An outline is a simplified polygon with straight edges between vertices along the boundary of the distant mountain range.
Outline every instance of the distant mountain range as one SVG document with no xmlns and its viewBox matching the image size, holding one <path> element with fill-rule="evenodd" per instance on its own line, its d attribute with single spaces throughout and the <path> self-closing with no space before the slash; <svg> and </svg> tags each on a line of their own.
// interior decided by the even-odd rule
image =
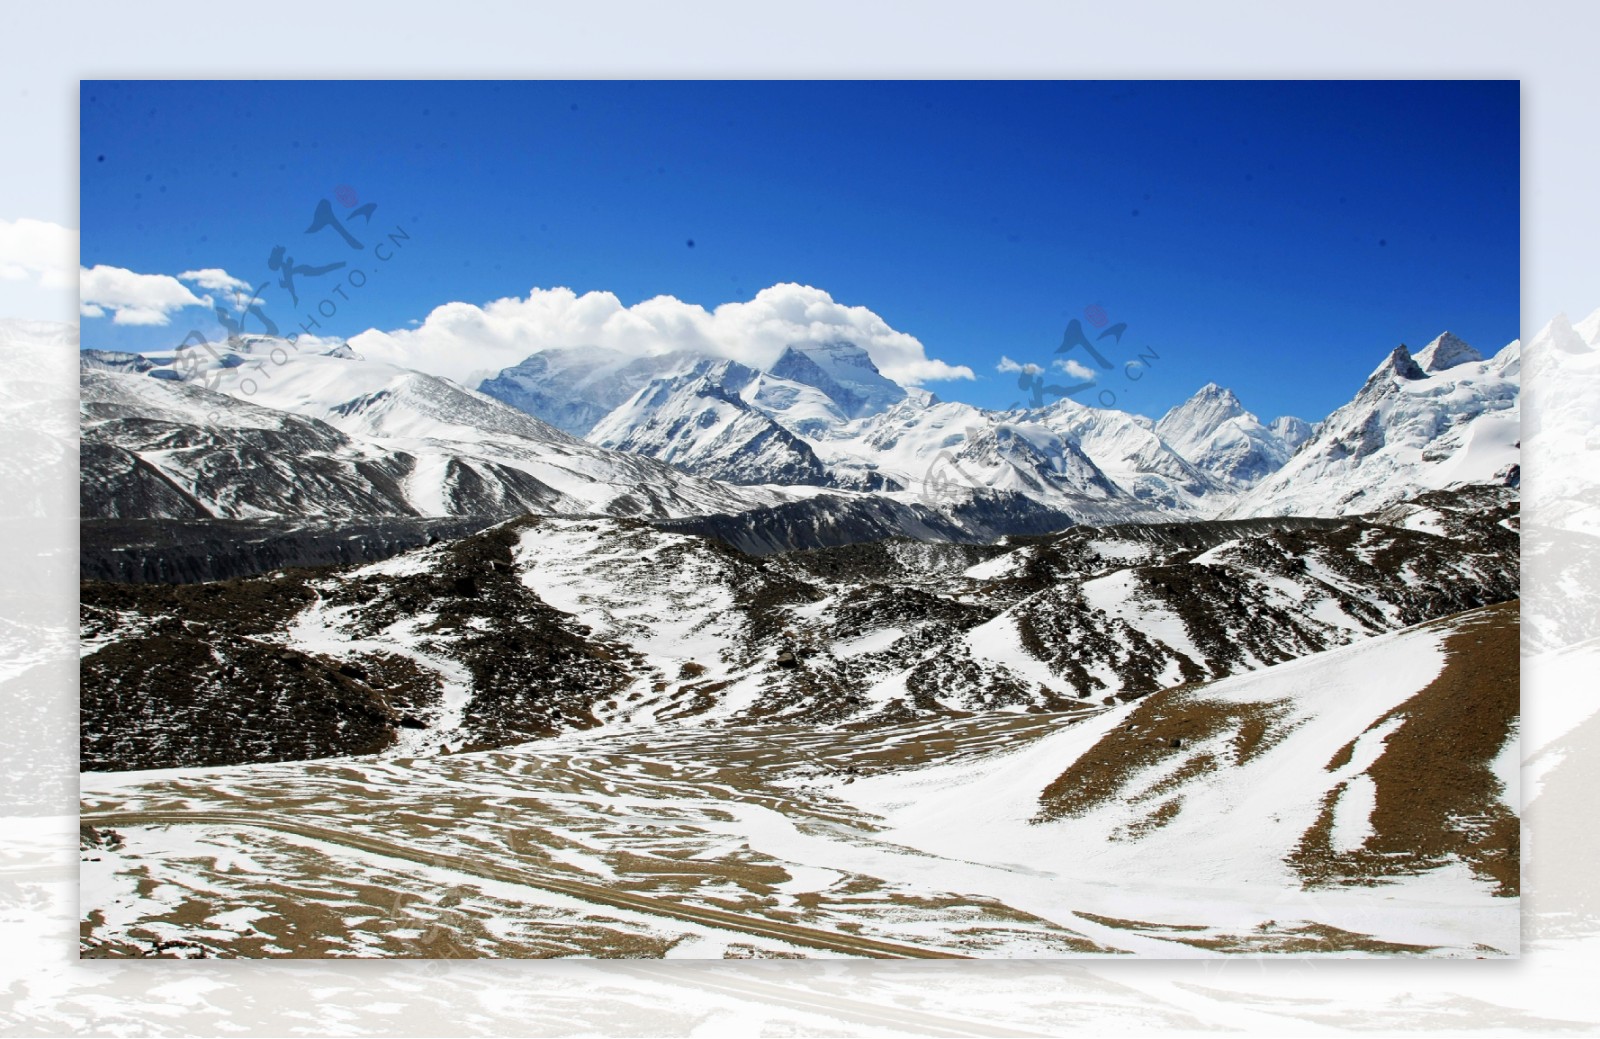
<svg viewBox="0 0 1600 1039">
<path fill-rule="evenodd" d="M 1224 387 L 1210 383 L 1157 420 L 1064 399 L 1032 411 L 990 411 L 900 386 L 881 375 L 865 350 L 845 341 L 791 344 L 767 370 L 685 351 L 641 358 L 586 347 L 543 351 L 473 387 L 359 356 L 344 343 L 306 351 L 280 340 L 248 336 L 215 345 L 203 364 L 178 366 L 174 355 L 82 350 L 83 468 L 81 515 L 90 519 L 502 517 L 529 512 L 632 517 L 717 528 L 748 548 L 802 548 L 902 534 L 974 542 L 1074 525 L 1282 515 L 1334 516 L 1369 512 L 1429 490 L 1518 480 L 1520 345 L 1514 342 L 1488 359 L 1447 331 L 1417 353 L 1394 349 L 1348 403 L 1316 425 L 1288 415 L 1264 423 Z"/>
</svg>

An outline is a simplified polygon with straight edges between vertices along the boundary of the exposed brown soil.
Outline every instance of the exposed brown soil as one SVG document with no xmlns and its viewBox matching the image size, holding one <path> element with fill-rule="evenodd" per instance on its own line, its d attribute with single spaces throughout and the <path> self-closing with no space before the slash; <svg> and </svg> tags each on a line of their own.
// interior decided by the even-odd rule
<svg viewBox="0 0 1600 1039">
<path fill-rule="evenodd" d="M 1386 738 L 1384 752 L 1366 772 L 1376 784 L 1377 802 L 1371 816 L 1372 833 L 1360 848 L 1339 855 L 1331 846 L 1334 807 L 1343 785 L 1330 792 L 1317 819 L 1288 860 L 1310 886 L 1380 882 L 1386 877 L 1423 872 L 1455 859 L 1466 863 L 1475 875 L 1496 885 L 1495 894 L 1514 897 L 1519 891 L 1519 823 L 1490 767 L 1515 728 L 1519 714 L 1519 602 L 1511 601 L 1438 622 L 1454 629 L 1444 642 L 1446 662 L 1442 673 L 1423 690 L 1373 723 L 1370 730 L 1400 718 L 1399 726 Z M 1344 747 L 1328 764 L 1330 771 L 1349 763 L 1354 744 Z"/>
<path fill-rule="evenodd" d="M 1180 755 L 1190 759 L 1178 768 L 1178 774 L 1195 775 L 1226 764 L 1243 764 L 1272 745 L 1290 731 L 1283 722 L 1288 710 L 1274 703 L 1228 703 L 1203 699 L 1203 688 L 1179 687 L 1149 696 L 1137 706 L 1121 728 L 1107 734 L 1052 782 L 1041 794 L 1038 822 L 1082 815 L 1111 801 L 1125 799 L 1127 783 L 1135 773 Z M 1195 752 L 1194 745 L 1211 737 L 1232 732 L 1233 762 L 1219 763 L 1212 752 Z M 1176 799 L 1153 814 L 1139 834 L 1169 822 L 1179 809 Z M 1175 787 L 1171 777 L 1151 793 L 1164 793 Z"/>
</svg>

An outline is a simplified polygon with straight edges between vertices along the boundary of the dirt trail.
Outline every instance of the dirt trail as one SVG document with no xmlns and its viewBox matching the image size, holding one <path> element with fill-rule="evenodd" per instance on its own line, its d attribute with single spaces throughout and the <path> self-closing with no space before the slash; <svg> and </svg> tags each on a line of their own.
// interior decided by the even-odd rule
<svg viewBox="0 0 1600 1039">
<path fill-rule="evenodd" d="M 377 838 L 284 819 L 262 817 L 248 813 L 207 811 L 203 812 L 106 812 L 81 814 L 82 823 L 98 826 L 162 826 L 185 825 L 263 828 L 375 854 L 453 870 L 478 877 L 538 888 L 610 907 L 661 916 L 857 956 L 873 958 L 966 959 L 958 954 L 776 922 L 705 907 L 681 904 L 586 883 L 543 875 L 466 856 L 410 848 Z"/>
</svg>

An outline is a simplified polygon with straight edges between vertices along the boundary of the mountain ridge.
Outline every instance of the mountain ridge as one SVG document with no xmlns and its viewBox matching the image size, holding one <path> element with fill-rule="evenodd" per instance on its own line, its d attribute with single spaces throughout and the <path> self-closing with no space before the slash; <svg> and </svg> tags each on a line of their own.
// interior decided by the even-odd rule
<svg viewBox="0 0 1600 1039">
<path fill-rule="evenodd" d="M 408 456 L 374 464 L 409 489 L 442 478 L 425 496 L 402 492 L 418 515 L 450 515 L 450 501 L 466 493 L 473 515 L 503 508 L 552 509 L 573 492 L 561 484 L 589 468 L 637 480 L 644 472 L 621 458 L 645 458 L 706 481 L 678 505 L 661 501 L 645 484 L 681 485 L 666 475 L 613 495 L 618 507 L 663 517 L 726 514 L 785 505 L 823 492 L 888 496 L 883 508 L 820 504 L 794 507 L 800 514 L 859 517 L 865 531 L 922 529 L 912 506 L 929 507 L 949 521 L 968 501 L 975 532 L 994 533 L 992 518 L 1012 514 L 1027 532 L 1042 515 L 1058 515 L 1070 522 L 1150 521 L 1293 512 L 1324 516 L 1382 505 L 1381 499 L 1446 486 L 1515 478 L 1515 444 L 1505 434 L 1516 415 L 1520 360 L 1514 345 L 1488 359 L 1447 331 L 1414 355 L 1402 346 L 1388 353 L 1347 404 L 1316 425 L 1289 415 L 1264 423 L 1226 387 L 1210 382 L 1156 420 L 1064 399 L 1036 411 L 994 412 L 898 386 L 880 374 L 865 351 L 846 341 L 789 344 L 768 369 L 687 352 L 639 357 L 577 348 L 536 353 L 471 390 L 431 375 L 363 359 L 343 345 L 307 351 L 259 336 L 214 345 L 213 360 L 181 374 L 171 356 L 82 351 L 84 377 L 143 378 L 153 384 L 188 380 L 241 400 L 322 422 L 348 436 Z M 1032 520 L 1015 508 L 981 503 L 983 491 L 1031 499 Z M 250 376 L 274 352 L 290 356 L 269 381 Z M 148 470 L 141 479 L 152 501 L 173 497 Z M 579 495 L 584 511 L 607 513 L 613 507 L 591 493 Z M 566 455 L 565 467 L 533 466 L 530 454 Z M 454 444 L 452 458 L 438 457 L 443 443 Z"/>
</svg>

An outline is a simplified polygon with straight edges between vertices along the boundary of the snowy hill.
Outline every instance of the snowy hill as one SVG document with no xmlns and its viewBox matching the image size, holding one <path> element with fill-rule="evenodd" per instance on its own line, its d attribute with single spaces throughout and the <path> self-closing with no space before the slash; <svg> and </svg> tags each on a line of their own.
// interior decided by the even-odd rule
<svg viewBox="0 0 1600 1039">
<path fill-rule="evenodd" d="M 1449 948 L 1455 956 L 1514 954 L 1518 947 L 1517 747 L 1516 606 L 1487 607 L 1233 678 L 1152 695 L 1130 710 L 1101 714 L 1011 753 L 822 783 L 822 790 L 883 820 L 883 839 L 919 857 L 1007 870 L 1004 897 L 1048 916 L 1070 905 L 1098 941 L 1165 957 L 1183 952 L 1392 954 Z M 1382 893 L 1381 912 L 1371 902 L 1374 886 Z"/>
</svg>

